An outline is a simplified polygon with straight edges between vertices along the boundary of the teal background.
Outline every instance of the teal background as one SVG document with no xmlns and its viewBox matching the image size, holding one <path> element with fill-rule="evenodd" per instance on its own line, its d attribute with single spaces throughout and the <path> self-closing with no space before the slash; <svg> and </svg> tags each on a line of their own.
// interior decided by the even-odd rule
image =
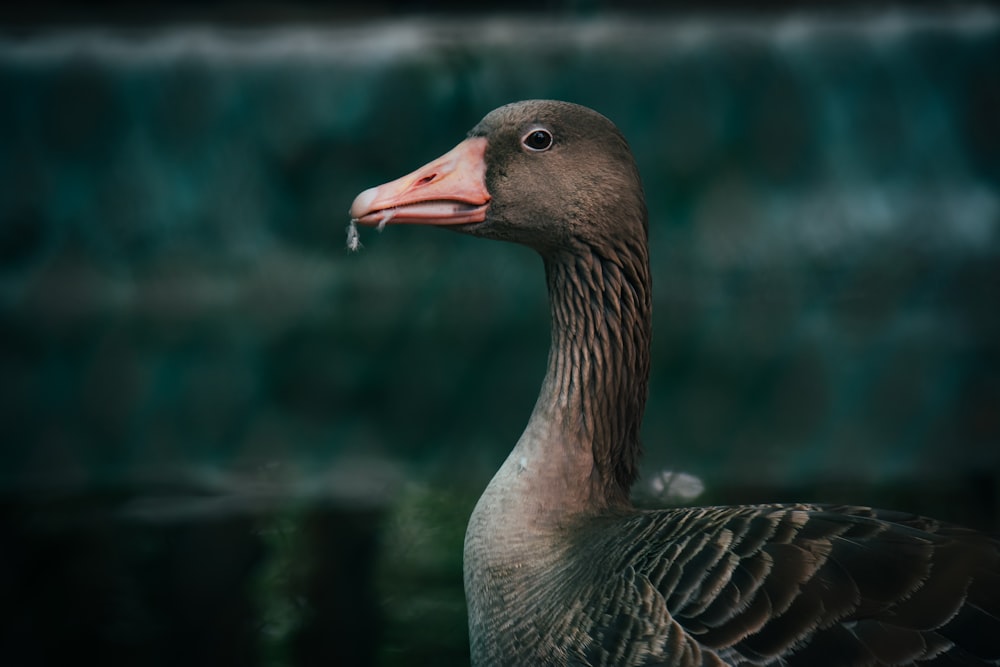
<svg viewBox="0 0 1000 667">
<path fill-rule="evenodd" d="M 661 504 L 649 484 L 664 470 L 689 472 L 705 484 L 698 502 L 847 501 L 918 512 L 996 532 L 1000 522 L 1000 20 L 993 9 L 703 17 L 609 15 L 382 19 L 264 27 L 63 28 L 0 36 L 0 572 L 0 663 L 16 665 L 59 664 L 82 654 L 121 664 L 462 664 L 467 661 L 460 546 L 468 512 L 526 422 L 545 365 L 549 328 L 541 263 L 530 251 L 434 229 L 363 230 L 360 254 L 344 249 L 347 208 L 358 191 L 406 173 L 450 148 L 491 108 L 520 98 L 561 98 L 592 106 L 614 120 L 630 140 L 643 175 L 651 217 L 655 344 L 640 501 Z"/>
</svg>

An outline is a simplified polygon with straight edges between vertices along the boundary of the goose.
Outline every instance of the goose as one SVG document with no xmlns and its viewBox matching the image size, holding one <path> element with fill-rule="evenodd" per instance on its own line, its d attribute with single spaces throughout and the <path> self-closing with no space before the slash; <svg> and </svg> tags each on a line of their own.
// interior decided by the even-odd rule
<svg viewBox="0 0 1000 667">
<path fill-rule="evenodd" d="M 526 428 L 476 504 L 469 521 L 464 546 L 464 576 L 472 665 L 759 666 L 1000 665 L 1000 539 L 920 516 L 865 507 L 794 504 L 637 509 L 629 499 L 638 471 L 640 426 L 647 397 L 651 333 L 651 286 L 647 244 L 648 220 L 640 176 L 626 140 L 610 120 L 588 108 L 561 101 L 530 100 L 492 110 L 453 150 L 406 176 L 360 193 L 351 206 L 352 225 L 416 224 L 445 226 L 470 235 L 519 243 L 534 248 L 543 259 L 551 311 L 551 344 L 544 380 Z"/>
</svg>

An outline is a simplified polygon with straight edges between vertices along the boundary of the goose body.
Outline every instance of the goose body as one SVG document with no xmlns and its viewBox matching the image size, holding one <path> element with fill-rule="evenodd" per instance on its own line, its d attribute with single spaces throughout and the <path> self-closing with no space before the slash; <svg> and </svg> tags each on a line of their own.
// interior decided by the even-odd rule
<svg viewBox="0 0 1000 667">
<path fill-rule="evenodd" d="M 562 102 L 536 100 L 511 104 L 489 113 L 454 150 L 405 177 L 359 194 L 350 214 L 362 225 L 411 223 L 449 226 L 469 234 L 521 243 L 537 250 L 543 259 L 551 304 L 552 339 L 546 375 L 526 429 L 478 501 L 466 531 L 464 572 L 473 665 L 660 665 L 682 667 L 701 665 L 873 666 L 890 665 L 1000 665 L 1000 543 L 995 538 L 921 517 L 860 507 L 777 505 L 638 510 L 628 500 L 640 453 L 639 429 L 646 402 L 651 331 L 651 309 L 646 210 L 638 172 L 626 141 L 610 121 L 590 109 Z"/>
</svg>

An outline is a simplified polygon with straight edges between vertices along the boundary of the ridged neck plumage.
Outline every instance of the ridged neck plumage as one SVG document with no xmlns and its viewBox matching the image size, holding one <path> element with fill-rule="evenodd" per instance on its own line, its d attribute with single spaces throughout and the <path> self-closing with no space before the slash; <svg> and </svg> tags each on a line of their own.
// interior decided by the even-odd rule
<svg viewBox="0 0 1000 667">
<path fill-rule="evenodd" d="M 624 229 L 642 229 L 642 239 L 626 234 L 597 242 L 577 239 L 550 252 L 543 252 L 551 311 L 551 344 L 547 370 L 533 414 L 513 456 L 517 457 L 519 447 L 541 444 L 540 453 L 556 466 L 559 475 L 567 475 L 567 484 L 551 484 L 535 490 L 535 494 L 560 493 L 563 497 L 546 505 L 562 505 L 561 510 L 598 511 L 629 506 L 629 491 L 637 476 L 641 451 L 639 432 L 647 395 L 651 330 L 651 290 L 644 222 Z M 541 443 L 525 442 L 537 438 L 545 440 Z"/>
</svg>

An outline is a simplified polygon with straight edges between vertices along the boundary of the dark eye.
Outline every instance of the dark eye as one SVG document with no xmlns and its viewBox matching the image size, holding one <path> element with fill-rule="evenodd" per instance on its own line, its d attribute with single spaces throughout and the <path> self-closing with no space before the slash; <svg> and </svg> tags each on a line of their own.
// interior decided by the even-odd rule
<svg viewBox="0 0 1000 667">
<path fill-rule="evenodd" d="M 553 140 L 551 133 L 543 129 L 535 129 L 528 133 L 524 138 L 522 142 L 526 147 L 534 151 L 544 151 L 551 147 Z"/>
</svg>

